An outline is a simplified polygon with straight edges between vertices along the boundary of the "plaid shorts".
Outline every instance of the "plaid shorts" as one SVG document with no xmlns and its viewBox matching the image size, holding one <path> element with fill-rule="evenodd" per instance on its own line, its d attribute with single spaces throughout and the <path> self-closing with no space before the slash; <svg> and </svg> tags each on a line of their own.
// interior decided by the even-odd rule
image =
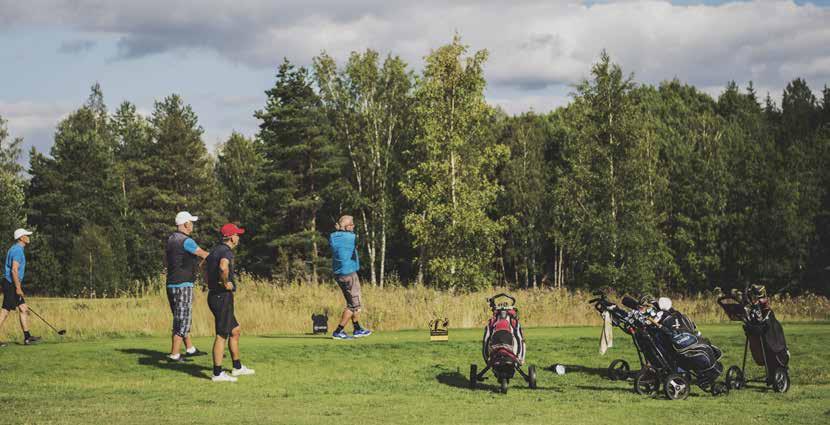
<svg viewBox="0 0 830 425">
<path fill-rule="evenodd" d="M 186 337 L 190 331 L 192 320 L 193 287 L 183 287 L 179 288 L 167 288 L 168 299 L 173 317 L 173 321 L 172 330 L 173 334 L 182 337 Z"/>
</svg>

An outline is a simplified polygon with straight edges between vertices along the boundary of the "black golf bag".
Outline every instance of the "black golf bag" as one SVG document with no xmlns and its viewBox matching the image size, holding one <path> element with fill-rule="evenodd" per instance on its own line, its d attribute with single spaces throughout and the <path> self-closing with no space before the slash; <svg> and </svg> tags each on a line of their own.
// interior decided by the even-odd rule
<svg viewBox="0 0 830 425">
<path fill-rule="evenodd" d="M 725 394 L 728 390 L 725 384 L 715 382 L 724 369 L 720 361 L 722 354 L 721 350 L 689 330 L 697 331 L 694 323 L 677 311 L 658 313 L 652 310 L 641 312 L 638 303 L 629 297 L 624 297 L 623 304 L 631 310 L 626 311 L 621 307 L 607 300 L 604 294 L 598 293 L 601 297 L 589 300 L 600 313 L 608 312 L 613 324 L 631 336 L 637 350 L 641 368 L 635 375 L 634 389 L 637 393 L 651 395 L 655 393 L 662 387 L 667 397 L 671 399 L 684 399 L 689 395 L 692 378 L 696 378 L 698 387 L 715 395 Z M 609 378 L 614 379 L 628 379 L 630 367 L 625 360 L 615 359 L 609 367 Z"/>
<path fill-rule="evenodd" d="M 782 326 L 771 309 L 765 290 L 762 286 L 755 285 L 744 292 L 735 292 L 718 298 L 718 302 L 731 320 L 743 322 L 743 328 L 746 338 L 743 367 L 731 366 L 727 372 L 727 385 L 734 389 L 741 389 L 750 381 L 746 376 L 746 367 L 747 351 L 751 352 L 754 362 L 759 366 L 764 367 L 765 375 L 764 382 L 778 392 L 787 392 L 790 386 L 790 382 L 788 365 L 790 356 Z"/>
</svg>

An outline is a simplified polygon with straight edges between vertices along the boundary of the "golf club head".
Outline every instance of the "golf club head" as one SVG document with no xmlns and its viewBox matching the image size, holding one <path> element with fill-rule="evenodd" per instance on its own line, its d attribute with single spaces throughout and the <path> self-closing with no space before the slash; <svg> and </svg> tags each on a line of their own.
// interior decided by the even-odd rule
<svg viewBox="0 0 830 425">
<path fill-rule="evenodd" d="M 66 330 L 60 330 L 56 333 L 58 333 L 58 335 L 64 335 L 66 332 Z"/>
</svg>

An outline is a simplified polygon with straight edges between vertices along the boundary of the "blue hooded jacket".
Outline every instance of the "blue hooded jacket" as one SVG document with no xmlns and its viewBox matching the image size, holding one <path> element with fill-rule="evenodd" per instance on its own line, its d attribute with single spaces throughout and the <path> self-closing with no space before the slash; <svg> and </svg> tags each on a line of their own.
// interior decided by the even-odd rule
<svg viewBox="0 0 830 425">
<path fill-rule="evenodd" d="M 358 255 L 356 247 L 356 236 L 353 232 L 337 231 L 331 234 L 329 239 L 332 252 L 332 269 L 334 274 L 338 276 L 347 275 L 358 271 L 360 267 Z"/>
</svg>

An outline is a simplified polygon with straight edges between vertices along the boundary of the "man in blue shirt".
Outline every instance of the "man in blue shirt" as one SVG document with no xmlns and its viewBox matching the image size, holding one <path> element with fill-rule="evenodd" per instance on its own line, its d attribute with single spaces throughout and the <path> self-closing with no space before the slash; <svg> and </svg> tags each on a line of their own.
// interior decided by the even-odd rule
<svg viewBox="0 0 830 425">
<path fill-rule="evenodd" d="M 354 232 L 354 221 L 352 216 L 345 215 L 340 218 L 335 226 L 337 231 L 330 234 L 330 244 L 332 252 L 332 268 L 335 279 L 343 294 L 346 301 L 346 307 L 343 312 L 340 323 L 332 335 L 333 339 L 351 339 L 352 337 L 345 333 L 343 329 L 351 319 L 354 329 L 353 337 L 362 337 L 372 335 L 370 330 L 362 329 L 359 323 L 359 317 L 362 306 L 360 283 L 356 272 L 360 269 L 356 243 L 356 236 Z"/>
<path fill-rule="evenodd" d="M 19 319 L 22 330 L 24 334 L 24 345 L 30 345 L 38 342 L 41 338 L 30 335 L 28 323 L 28 308 L 23 297 L 22 283 L 24 278 L 25 272 L 26 262 L 24 250 L 25 246 L 29 244 L 31 232 L 21 228 L 16 230 L 14 233 L 15 244 L 8 250 L 5 260 L 4 269 L 4 277 L 2 282 L 3 302 L 0 311 L 0 328 L 3 325 L 10 311 L 17 309 L 19 314 Z M 3 342 L 0 346 L 6 346 Z"/>
<path fill-rule="evenodd" d="M 171 354 L 167 358 L 175 362 L 184 361 L 180 352 L 183 340 L 186 347 L 186 356 L 191 356 L 203 354 L 193 346 L 189 333 L 192 322 L 192 312 L 193 290 L 197 270 L 201 261 L 207 257 L 208 253 L 200 248 L 196 242 L 188 236 L 193 232 L 193 223 L 199 219 L 185 210 L 177 214 L 175 220 L 177 231 L 170 235 L 167 242 L 165 257 L 167 268 L 167 295 L 173 317 Z"/>
</svg>

